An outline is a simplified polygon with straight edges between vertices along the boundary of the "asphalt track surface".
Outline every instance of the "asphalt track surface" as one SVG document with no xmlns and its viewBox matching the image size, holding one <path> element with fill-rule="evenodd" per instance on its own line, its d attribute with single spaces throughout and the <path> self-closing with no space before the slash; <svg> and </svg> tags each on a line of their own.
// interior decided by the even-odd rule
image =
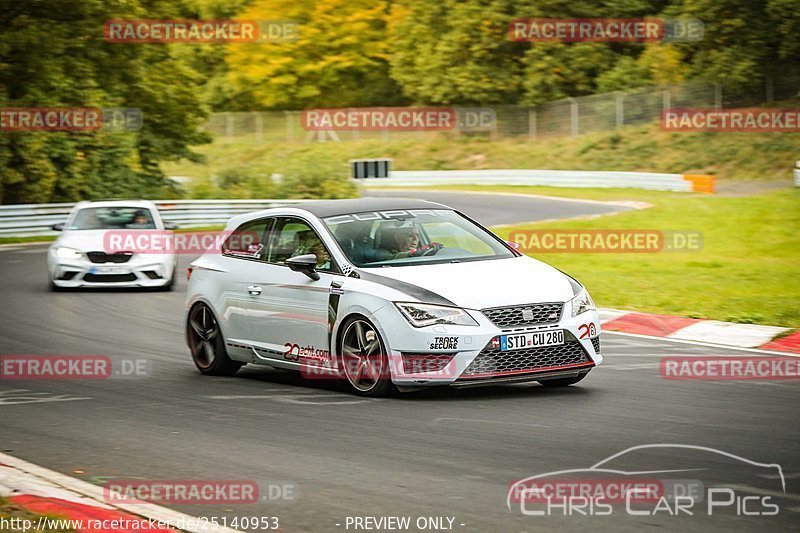
<svg viewBox="0 0 800 533">
<path fill-rule="evenodd" d="M 263 488 L 271 484 L 294 484 L 294 500 L 243 504 L 166 505 L 198 517 L 277 516 L 283 531 L 356 531 L 346 517 L 410 516 L 414 532 L 417 517 L 452 517 L 455 531 L 531 531 L 557 528 L 572 531 L 638 531 L 657 527 L 693 531 L 797 531 L 800 527 L 800 395 L 797 381 L 719 382 L 665 380 L 659 376 L 659 358 L 669 355 L 759 355 L 750 352 L 604 333 L 601 346 L 607 360 L 577 386 L 555 390 L 532 384 L 462 390 L 440 389 L 382 399 L 352 397 L 337 383 L 308 382 L 289 372 L 246 366 L 233 378 L 208 378 L 196 372 L 183 339 L 183 276 L 173 293 L 89 292 L 51 293 L 47 291 L 44 246 L 28 246 L 0 249 L 0 354 L 93 354 L 109 356 L 117 369 L 122 360 L 146 360 L 151 374 L 143 378 L 71 381 L 0 381 L 0 450 L 41 466 L 99 484 L 109 479 L 170 480 L 254 480 Z M 780 465 L 787 485 L 784 493 L 774 469 L 757 468 L 730 457 L 675 448 L 631 452 L 613 464 L 624 471 L 683 470 L 669 479 L 699 479 L 706 485 L 734 486 L 737 499 L 757 495 L 779 505 L 777 516 L 738 516 L 735 505 L 708 515 L 704 502 L 695 507 L 693 515 L 630 516 L 621 503 L 609 516 L 583 516 L 553 509 L 551 516 L 528 516 L 505 502 L 511 481 L 552 471 L 585 468 L 633 446 L 657 443 L 711 447 L 752 461 Z M 480 204 L 503 210 L 503 197 L 480 197 Z M 748 511 L 768 510 L 748 501 Z M 182 269 L 192 259 L 181 257 Z M 655 503 L 634 509 L 654 509 Z"/>
</svg>

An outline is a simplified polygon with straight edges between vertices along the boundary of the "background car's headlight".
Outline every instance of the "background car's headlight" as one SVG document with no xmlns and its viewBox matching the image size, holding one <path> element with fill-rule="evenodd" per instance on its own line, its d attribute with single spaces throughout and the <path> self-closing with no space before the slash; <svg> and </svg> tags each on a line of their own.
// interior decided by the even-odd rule
<svg viewBox="0 0 800 533">
<path fill-rule="evenodd" d="M 422 327 L 437 324 L 444 324 L 478 326 L 478 324 L 467 312 L 459 308 L 417 303 L 395 303 L 396 306 L 412 325 L 416 327 Z"/>
<path fill-rule="evenodd" d="M 588 311 L 595 310 L 596 308 L 594 303 L 586 290 L 585 289 L 571 300 L 572 304 L 572 316 L 574 317 Z"/>
<path fill-rule="evenodd" d="M 64 247 L 60 247 L 56 249 L 56 254 L 59 258 L 68 259 L 77 259 L 81 257 L 82 253 L 78 250 L 70 248 Z"/>
</svg>

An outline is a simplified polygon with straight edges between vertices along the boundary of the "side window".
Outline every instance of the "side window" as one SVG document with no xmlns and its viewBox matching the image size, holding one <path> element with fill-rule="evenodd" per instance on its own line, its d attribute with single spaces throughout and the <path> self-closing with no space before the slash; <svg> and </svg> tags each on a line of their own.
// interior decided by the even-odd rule
<svg viewBox="0 0 800 533">
<path fill-rule="evenodd" d="M 224 242 L 222 246 L 222 254 L 230 256 L 254 259 L 263 258 L 263 254 L 264 246 L 262 240 L 266 229 L 272 221 L 272 219 L 261 219 L 250 221 L 243 224 L 231 233 Z"/>
<path fill-rule="evenodd" d="M 274 230 L 271 234 L 267 255 L 267 262 L 279 264 L 285 264 L 287 259 L 300 255 L 313 254 L 317 257 L 317 269 L 321 271 L 335 271 L 331 257 L 327 249 L 315 231 L 305 221 L 295 218 L 283 217 L 278 219 Z"/>
</svg>

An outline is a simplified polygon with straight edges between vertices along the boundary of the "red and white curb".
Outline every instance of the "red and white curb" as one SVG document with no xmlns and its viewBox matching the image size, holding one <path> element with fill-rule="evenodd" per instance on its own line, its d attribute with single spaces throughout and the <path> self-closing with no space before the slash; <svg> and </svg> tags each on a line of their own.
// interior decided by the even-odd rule
<svg viewBox="0 0 800 533">
<path fill-rule="evenodd" d="M 650 314 L 609 309 L 599 309 L 601 324 L 604 331 L 610 331 L 687 341 L 692 341 L 739 348 L 754 348 L 781 352 L 800 353 L 800 331 L 776 340 L 772 340 L 777 335 L 787 332 L 790 328 L 725 322 L 664 315 Z"/>
<path fill-rule="evenodd" d="M 149 503 L 123 504 L 109 504 L 104 501 L 104 492 L 102 487 L 49 470 L 9 455 L 0 453 L 0 496 L 29 511 L 40 515 L 83 522 L 84 527 L 75 529 L 78 533 L 95 533 L 99 531 L 117 533 L 149 531 L 187 531 L 193 533 L 239 533 L 233 529 L 215 525 L 188 515 Z M 129 524 L 125 529 L 104 528 L 100 530 L 89 527 L 95 521 L 106 521 L 110 523 Z M 171 524 L 171 529 L 151 525 L 151 519 L 154 523 Z"/>
</svg>

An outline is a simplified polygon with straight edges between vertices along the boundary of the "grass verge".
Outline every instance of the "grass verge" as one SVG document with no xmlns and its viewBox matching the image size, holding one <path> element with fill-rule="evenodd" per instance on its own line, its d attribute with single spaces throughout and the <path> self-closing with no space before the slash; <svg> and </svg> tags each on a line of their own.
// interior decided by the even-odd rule
<svg viewBox="0 0 800 533">
<path fill-rule="evenodd" d="M 532 255 L 575 276 L 587 285 L 598 306 L 736 322 L 774 325 L 796 328 L 800 325 L 800 189 L 787 189 L 746 197 L 734 197 L 621 189 L 577 189 L 538 187 L 476 187 L 450 187 L 451 190 L 463 190 L 524 193 L 598 200 L 631 200 L 648 202 L 654 207 L 597 218 L 561 221 L 497 228 L 497 233 L 505 238 L 514 229 L 636 229 L 701 231 L 703 235 L 703 249 L 694 252 L 632 253 L 541 253 Z"/>
</svg>

